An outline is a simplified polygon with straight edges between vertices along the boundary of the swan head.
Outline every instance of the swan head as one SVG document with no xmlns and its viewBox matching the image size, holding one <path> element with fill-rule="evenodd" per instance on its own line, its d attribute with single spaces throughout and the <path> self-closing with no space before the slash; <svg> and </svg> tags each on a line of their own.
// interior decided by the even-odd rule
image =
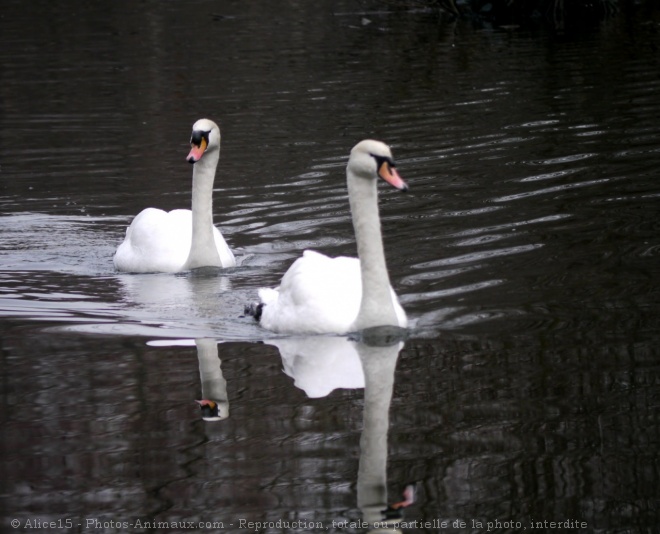
<svg viewBox="0 0 660 534">
<path fill-rule="evenodd" d="M 221 136 L 219 127 L 216 123 L 208 119 L 200 119 L 194 123 L 190 140 L 191 149 L 187 157 L 187 161 L 192 164 L 200 160 L 205 154 L 219 149 Z"/>
<path fill-rule="evenodd" d="M 384 143 L 379 141 L 369 139 L 362 141 L 355 145 L 351 151 L 347 169 L 353 175 L 361 178 L 372 179 L 376 179 L 380 177 L 394 187 L 404 192 L 408 190 L 406 182 L 401 178 L 396 170 L 390 147 Z"/>
</svg>

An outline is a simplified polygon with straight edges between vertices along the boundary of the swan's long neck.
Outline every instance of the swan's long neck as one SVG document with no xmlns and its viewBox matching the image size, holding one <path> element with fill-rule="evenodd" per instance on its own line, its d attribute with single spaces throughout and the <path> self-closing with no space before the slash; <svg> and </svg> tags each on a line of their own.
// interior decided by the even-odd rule
<svg viewBox="0 0 660 534">
<path fill-rule="evenodd" d="M 356 347 L 360 356 L 365 378 L 363 422 L 363 428 L 360 439 L 360 455 L 357 482 L 358 506 L 363 512 L 364 520 L 371 524 L 383 520 L 383 509 L 387 507 L 387 449 L 389 422 L 389 412 L 393 391 L 395 368 L 402 343 L 384 347 L 371 347 L 359 342 Z"/>
<path fill-rule="evenodd" d="M 369 327 L 387 325 L 399 325 L 392 300 L 389 277 L 384 252 L 378 207 L 377 182 L 373 179 L 366 179 L 354 176 L 349 167 L 347 175 L 349 198 L 361 270 L 362 290 L 362 297 L 360 309 L 354 325 L 355 330 L 361 330 Z"/>
<path fill-rule="evenodd" d="M 213 232 L 213 212 L 212 208 L 214 179 L 219 157 L 219 149 L 207 154 L 194 165 L 193 170 L 192 197 L 192 240 L 191 247 L 185 268 L 191 269 L 206 266 L 222 266 L 218 252 L 215 244 Z"/>
</svg>

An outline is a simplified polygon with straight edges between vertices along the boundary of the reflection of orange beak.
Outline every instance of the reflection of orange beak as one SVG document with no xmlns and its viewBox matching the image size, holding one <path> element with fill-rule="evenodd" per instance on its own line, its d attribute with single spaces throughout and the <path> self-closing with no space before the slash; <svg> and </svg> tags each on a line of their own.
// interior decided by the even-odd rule
<svg viewBox="0 0 660 534">
<path fill-rule="evenodd" d="M 190 163 L 194 163 L 200 160 L 204 153 L 207 147 L 206 141 L 203 137 L 199 146 L 191 145 L 191 149 L 186 159 Z"/>
<path fill-rule="evenodd" d="M 378 170 L 378 175 L 387 182 L 394 187 L 404 192 L 408 190 L 408 187 L 406 183 L 399 175 L 395 168 L 391 166 L 387 161 L 383 161 Z"/>
<path fill-rule="evenodd" d="M 395 510 L 401 509 L 409 506 L 415 502 L 415 486 L 412 484 L 408 484 L 404 489 L 403 494 L 404 500 L 400 502 L 390 505 L 389 508 Z"/>
</svg>

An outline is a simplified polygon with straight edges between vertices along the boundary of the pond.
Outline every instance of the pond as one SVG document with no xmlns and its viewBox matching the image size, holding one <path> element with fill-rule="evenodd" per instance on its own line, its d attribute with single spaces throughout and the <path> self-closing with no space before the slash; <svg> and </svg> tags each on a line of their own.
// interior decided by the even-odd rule
<svg viewBox="0 0 660 534">
<path fill-rule="evenodd" d="M 526 530 L 576 532 L 653 532 L 660 516 L 660 350 L 660 222 L 660 10 L 648 7 L 621 13 L 578 35 L 519 28 L 500 29 L 373 2 L 111 2 L 10 2 L 0 16 L 2 91 L 0 124 L 0 330 L 2 353 L 2 532 L 297 532 L 519 532 Z M 357 254 L 346 193 L 345 169 L 350 149 L 362 138 L 379 138 L 391 145 L 398 171 L 411 188 L 406 195 L 380 184 L 380 211 L 389 275 L 412 324 L 405 338 L 384 342 L 338 336 L 280 336 L 269 333 L 243 312 L 261 287 L 275 287 L 290 264 L 308 248 L 333 256 Z M 148 205 L 167 210 L 190 207 L 191 167 L 186 161 L 192 124 L 203 116 L 220 123 L 223 145 L 214 188 L 214 219 L 237 257 L 237 267 L 213 273 L 129 274 L 116 272 L 111 259 L 133 217 Z"/>
</svg>

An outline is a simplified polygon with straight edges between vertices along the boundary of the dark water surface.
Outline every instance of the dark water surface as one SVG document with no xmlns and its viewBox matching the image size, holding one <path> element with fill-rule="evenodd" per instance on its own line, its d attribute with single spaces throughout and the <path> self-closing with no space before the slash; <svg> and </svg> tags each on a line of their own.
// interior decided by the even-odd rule
<svg viewBox="0 0 660 534">
<path fill-rule="evenodd" d="M 652 533 L 660 520 L 660 12 L 646 9 L 618 15 L 580 36 L 475 28 L 467 20 L 448 24 L 425 12 L 384 12 L 358 2 L 59 2 L 6 0 L 0 14 L 0 199 L 1 469 L 1 532 L 120 532 L 366 532 L 359 520 L 374 521 L 414 482 L 417 500 L 390 521 L 406 532 L 558 532 Z M 366 136 L 390 142 L 401 174 L 412 188 L 407 196 L 381 187 L 381 210 L 390 275 L 414 326 L 403 348 L 337 338 L 272 338 L 241 313 L 261 285 L 275 285 L 293 259 L 310 246 L 331 255 L 355 253 L 343 173 L 350 147 Z M 221 123 L 223 144 L 215 191 L 214 218 L 239 258 L 240 266 L 216 275 L 129 275 L 113 272 L 112 255 L 132 217 L 147 205 L 168 209 L 189 206 L 191 167 L 185 162 L 192 123 L 205 115 Z M 224 420 L 205 421 L 194 399 L 217 399 Z"/>
</svg>

